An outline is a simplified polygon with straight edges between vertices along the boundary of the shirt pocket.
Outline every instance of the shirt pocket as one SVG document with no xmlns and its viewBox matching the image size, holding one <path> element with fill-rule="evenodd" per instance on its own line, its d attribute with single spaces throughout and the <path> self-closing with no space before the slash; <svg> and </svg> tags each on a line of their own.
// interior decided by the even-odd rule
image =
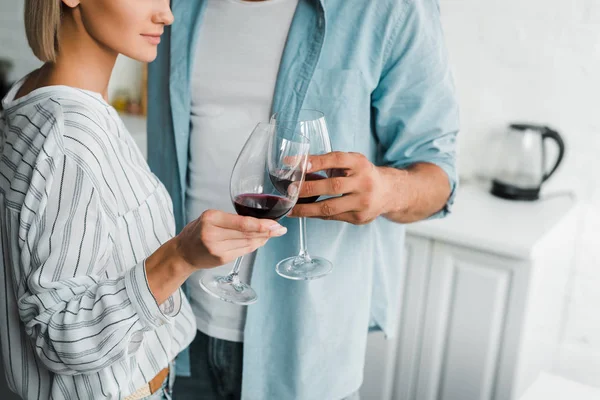
<svg viewBox="0 0 600 400">
<path fill-rule="evenodd" d="M 357 69 L 316 69 L 310 84 L 304 103 L 303 108 L 319 110 L 325 114 L 332 145 L 333 151 L 358 151 L 356 143 L 356 135 L 363 130 L 367 134 L 369 130 L 369 111 L 370 97 L 366 91 L 361 71 Z"/>
</svg>

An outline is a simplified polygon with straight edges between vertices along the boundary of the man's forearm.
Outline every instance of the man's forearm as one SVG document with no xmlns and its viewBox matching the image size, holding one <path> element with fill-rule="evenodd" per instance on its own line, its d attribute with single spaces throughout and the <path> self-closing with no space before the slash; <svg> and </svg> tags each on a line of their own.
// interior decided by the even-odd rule
<svg viewBox="0 0 600 400">
<path fill-rule="evenodd" d="M 388 167 L 380 167 L 380 171 L 388 182 L 387 205 L 384 216 L 390 220 L 400 223 L 411 223 L 427 218 L 443 209 L 450 195 L 450 183 L 447 175 L 439 166 L 429 163 L 417 163 L 406 169 L 399 169 Z"/>
</svg>

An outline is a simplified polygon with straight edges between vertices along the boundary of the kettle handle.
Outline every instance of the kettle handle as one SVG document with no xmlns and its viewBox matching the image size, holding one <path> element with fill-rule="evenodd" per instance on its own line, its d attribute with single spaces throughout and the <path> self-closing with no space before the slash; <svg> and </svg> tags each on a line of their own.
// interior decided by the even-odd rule
<svg viewBox="0 0 600 400">
<path fill-rule="evenodd" d="M 549 172 L 544 174 L 542 181 L 543 182 L 550 178 L 554 173 L 562 162 L 564 156 L 565 150 L 565 145 L 564 141 L 558 132 L 549 128 L 550 127 L 544 127 L 544 131 L 542 134 L 542 140 L 551 139 L 557 143 L 559 152 L 557 159 L 553 167 Z"/>
</svg>

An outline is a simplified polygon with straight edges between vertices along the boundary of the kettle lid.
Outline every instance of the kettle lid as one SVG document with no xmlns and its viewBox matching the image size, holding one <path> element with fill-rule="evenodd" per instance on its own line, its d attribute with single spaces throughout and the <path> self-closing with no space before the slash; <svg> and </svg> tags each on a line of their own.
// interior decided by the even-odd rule
<svg viewBox="0 0 600 400">
<path fill-rule="evenodd" d="M 532 130 L 542 132 L 546 131 L 547 129 L 545 126 L 532 124 L 522 123 L 514 123 L 509 125 L 510 128 L 517 131 L 525 131 Z"/>
</svg>

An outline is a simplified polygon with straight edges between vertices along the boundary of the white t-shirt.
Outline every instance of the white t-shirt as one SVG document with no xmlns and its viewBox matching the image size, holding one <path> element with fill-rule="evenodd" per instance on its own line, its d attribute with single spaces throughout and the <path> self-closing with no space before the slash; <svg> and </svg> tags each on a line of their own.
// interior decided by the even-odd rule
<svg viewBox="0 0 600 400">
<path fill-rule="evenodd" d="M 269 121 L 277 76 L 289 29 L 298 0 L 269 0 L 253 2 L 238 0 L 208 0 L 199 35 L 192 78 L 190 154 L 188 168 L 188 187 L 186 193 L 186 209 L 188 222 L 198 218 L 206 209 L 216 209 L 235 213 L 230 197 L 229 186 L 231 173 L 237 157 L 250 134 L 258 122 Z M 246 307 L 224 302 L 205 293 L 199 285 L 199 279 L 203 273 L 227 274 L 233 265 L 229 264 L 209 271 L 198 272 L 188 280 L 190 299 L 199 330 L 210 336 L 231 341 L 243 341 Z M 249 284 L 254 255 L 245 256 L 240 275 L 241 280 Z M 269 269 L 276 266 L 262 266 Z"/>
</svg>

